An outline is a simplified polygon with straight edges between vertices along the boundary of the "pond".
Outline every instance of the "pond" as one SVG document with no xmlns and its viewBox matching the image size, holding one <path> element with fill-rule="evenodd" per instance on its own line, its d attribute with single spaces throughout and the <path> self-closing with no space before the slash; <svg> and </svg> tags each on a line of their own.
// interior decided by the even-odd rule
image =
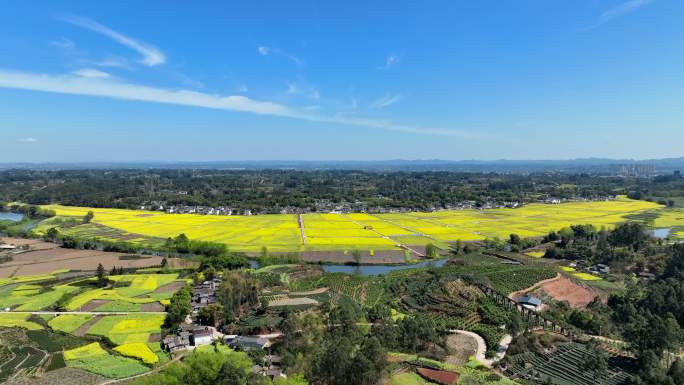
<svg viewBox="0 0 684 385">
<path fill-rule="evenodd" d="M 658 229 L 655 229 L 651 230 L 651 235 L 657 238 L 664 239 L 665 239 L 669 236 L 671 232 L 671 228 L 662 228 Z"/>
<path fill-rule="evenodd" d="M 22 220 L 23 218 L 23 214 L 10 212 L 0 212 L 0 221 L 2 220 L 6 220 L 18 222 Z"/>
</svg>

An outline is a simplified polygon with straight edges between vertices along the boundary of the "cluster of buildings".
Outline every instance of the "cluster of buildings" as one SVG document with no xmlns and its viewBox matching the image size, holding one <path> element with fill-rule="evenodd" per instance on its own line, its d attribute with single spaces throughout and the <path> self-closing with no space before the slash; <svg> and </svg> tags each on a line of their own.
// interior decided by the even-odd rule
<svg viewBox="0 0 684 385">
<path fill-rule="evenodd" d="M 169 334 L 163 339 L 162 344 L 163 348 L 169 352 L 173 352 L 181 350 L 193 349 L 198 346 L 210 344 L 215 341 L 217 335 L 216 331 L 213 327 L 205 326 L 201 326 L 194 324 L 182 323 L 176 333 Z"/>
<path fill-rule="evenodd" d="M 209 305 L 217 303 L 216 291 L 223 281 L 217 277 L 210 280 L 208 280 L 194 286 L 191 300 L 192 312 L 193 317 L 197 315 L 201 309 Z"/>
</svg>

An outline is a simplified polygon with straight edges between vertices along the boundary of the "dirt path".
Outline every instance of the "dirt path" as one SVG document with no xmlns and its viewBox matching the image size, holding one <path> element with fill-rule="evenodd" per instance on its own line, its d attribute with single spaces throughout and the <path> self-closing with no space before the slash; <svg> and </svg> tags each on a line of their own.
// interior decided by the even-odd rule
<svg viewBox="0 0 684 385">
<path fill-rule="evenodd" d="M 387 239 L 393 242 L 403 249 L 408 250 L 420 257 L 425 257 L 424 253 L 422 253 L 414 249 L 409 246 L 402 243 L 397 240 L 386 235 L 376 230 L 371 226 L 364 225 L 364 224 L 355 220 L 344 214 L 343 215 L 350 221 L 374 233 L 382 238 Z"/>
<path fill-rule="evenodd" d="M 90 328 L 92 326 L 99 321 L 102 317 L 103 316 L 96 316 L 86 322 L 73 331 L 73 334 L 82 337 L 85 335 Z"/>
<path fill-rule="evenodd" d="M 475 357 L 476 360 L 480 362 L 485 366 L 489 368 L 493 368 L 493 364 L 504 357 L 509 345 L 512 340 L 512 336 L 506 334 L 500 341 L 495 358 L 491 359 L 486 358 L 485 355 L 487 348 L 485 341 L 480 335 L 469 331 L 461 330 L 448 330 L 451 333 L 463 334 L 474 338 L 477 343 L 477 347 Z"/>
<path fill-rule="evenodd" d="M 559 272 L 555 277 L 548 279 L 540 281 L 529 287 L 528 288 L 513 292 L 508 295 L 508 298 L 515 300 L 516 300 L 516 298 L 522 294 L 526 293 L 540 287 L 546 283 L 552 282 L 558 280 L 562 278 L 562 276 Z"/>
<path fill-rule="evenodd" d="M 302 242 L 302 243 L 305 247 L 307 244 L 307 240 L 305 232 L 304 224 L 302 215 L 300 214 L 298 214 L 298 225 L 300 230 L 300 234 Z"/>
</svg>

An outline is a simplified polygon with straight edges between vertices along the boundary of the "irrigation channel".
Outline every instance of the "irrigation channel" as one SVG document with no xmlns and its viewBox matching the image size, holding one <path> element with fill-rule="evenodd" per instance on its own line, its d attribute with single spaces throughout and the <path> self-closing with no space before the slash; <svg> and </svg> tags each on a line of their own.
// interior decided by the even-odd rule
<svg viewBox="0 0 684 385">
<path fill-rule="evenodd" d="M 387 274 L 393 271 L 419 268 L 426 267 L 441 267 L 445 265 L 447 261 L 447 258 L 431 260 L 413 264 L 397 265 L 320 265 L 325 272 L 332 273 L 345 273 L 354 275 L 369 276 L 382 275 Z M 250 264 L 252 268 L 257 269 L 260 267 L 259 262 L 252 260 Z"/>
</svg>

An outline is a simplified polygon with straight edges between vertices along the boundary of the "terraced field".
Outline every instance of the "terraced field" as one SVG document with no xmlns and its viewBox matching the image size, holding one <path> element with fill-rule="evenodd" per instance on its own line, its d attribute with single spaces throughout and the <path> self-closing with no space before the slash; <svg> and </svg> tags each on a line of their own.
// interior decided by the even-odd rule
<svg viewBox="0 0 684 385">
<path fill-rule="evenodd" d="M 220 242 L 237 251 L 256 252 L 263 246 L 275 252 L 342 250 L 397 250 L 398 245 L 423 246 L 430 242 L 443 247 L 456 240 L 477 240 L 496 237 L 505 238 L 512 232 L 524 236 L 537 236 L 574 224 L 591 224 L 610 228 L 630 216 L 662 208 L 654 203 L 620 197 L 612 201 L 590 202 L 573 202 L 554 205 L 544 204 L 532 204 L 516 209 L 460 210 L 440 211 L 428 213 L 366 214 L 305 214 L 301 216 L 303 228 L 301 232 L 297 215 L 217 216 L 209 216 L 190 214 L 167 214 L 159 212 L 113 209 L 99 209 L 50 205 L 45 207 L 56 211 L 58 218 L 49 220 L 56 223 L 69 217 L 83 217 L 89 210 L 95 213 L 93 221 L 85 230 L 77 226 L 66 231 L 79 231 L 81 235 L 111 239 L 121 239 L 141 243 L 145 240 L 161 240 L 184 233 L 191 239 Z M 37 232 L 46 231 L 50 225 L 49 221 L 38 226 Z M 684 225 L 678 216 L 674 215 L 666 218 Z"/>
<path fill-rule="evenodd" d="M 131 274 L 108 276 L 112 287 L 99 288 L 94 285 L 94 278 L 60 278 L 55 274 L 11 278 L 0 281 L 0 304 L 12 310 L 7 312 L 0 312 L 0 331 L 24 330 L 26 334 L 35 333 L 35 339 L 39 340 L 41 348 L 37 350 L 13 350 L 13 361 L 22 360 L 10 369 L 0 368 L 3 373 L 11 373 L 24 367 L 33 368 L 40 366 L 59 368 L 65 366 L 81 369 L 109 378 L 123 378 L 149 371 L 151 366 L 169 361 L 168 355 L 159 348 L 158 338 L 165 316 L 162 305 L 185 281 L 174 274 Z M 133 312 L 125 315 L 87 314 L 31 315 L 32 311 L 52 309 L 60 298 L 64 307 L 73 310 L 84 308 L 99 311 Z M 55 339 L 66 339 L 69 345 L 62 358 L 61 352 L 64 348 L 52 349 Z M 92 339 L 98 337 L 101 342 L 89 343 L 82 336 Z M 156 304 L 156 309 L 140 309 L 150 304 Z M 50 360 L 44 359 L 46 352 L 50 353 Z M 104 349 L 101 343 L 107 345 L 110 350 Z M 27 342 L 22 342 L 19 346 L 25 346 Z"/>
</svg>

